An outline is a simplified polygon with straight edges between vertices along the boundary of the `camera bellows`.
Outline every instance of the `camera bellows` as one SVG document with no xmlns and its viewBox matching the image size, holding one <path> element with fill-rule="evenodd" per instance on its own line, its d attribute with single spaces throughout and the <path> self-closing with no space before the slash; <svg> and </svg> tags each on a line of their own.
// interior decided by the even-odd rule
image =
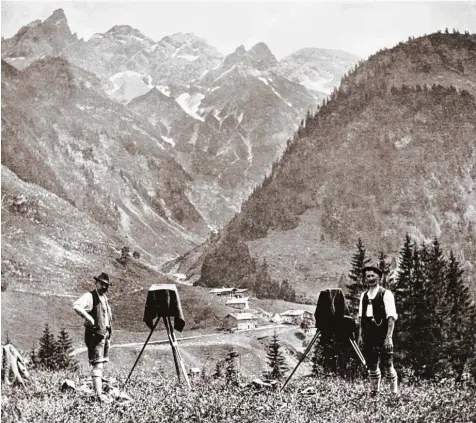
<svg viewBox="0 0 476 423">
<path fill-rule="evenodd" d="M 172 284 L 159 284 L 157 285 L 152 285 L 149 289 L 146 302 L 143 320 L 151 330 L 154 326 L 154 319 L 157 317 L 174 317 L 174 329 L 181 333 L 185 325 L 185 321 L 179 296 L 176 285 Z"/>
</svg>

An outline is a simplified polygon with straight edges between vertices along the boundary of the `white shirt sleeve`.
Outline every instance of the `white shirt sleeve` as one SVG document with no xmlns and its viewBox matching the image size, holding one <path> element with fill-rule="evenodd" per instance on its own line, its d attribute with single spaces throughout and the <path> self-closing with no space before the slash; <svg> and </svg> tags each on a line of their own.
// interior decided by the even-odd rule
<svg viewBox="0 0 476 423">
<path fill-rule="evenodd" d="M 396 310 L 395 302 L 393 293 L 387 289 L 384 294 L 383 298 L 385 309 L 385 310 L 387 317 L 393 317 L 396 321 L 398 317 Z"/>
<path fill-rule="evenodd" d="M 83 295 L 73 303 L 73 309 L 80 308 L 86 311 L 86 312 L 90 312 L 92 310 L 93 306 L 93 299 L 92 294 L 89 292 Z"/>
<path fill-rule="evenodd" d="M 359 305 L 358 316 L 359 318 L 362 317 L 362 312 L 363 298 L 365 293 L 362 293 L 360 298 Z"/>
</svg>

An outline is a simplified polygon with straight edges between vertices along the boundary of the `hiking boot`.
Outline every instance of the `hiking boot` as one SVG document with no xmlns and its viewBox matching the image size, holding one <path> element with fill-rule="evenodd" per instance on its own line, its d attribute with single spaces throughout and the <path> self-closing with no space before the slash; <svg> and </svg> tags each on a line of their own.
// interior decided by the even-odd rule
<svg viewBox="0 0 476 423">
<path fill-rule="evenodd" d="M 373 398 L 378 396 L 379 392 L 377 391 L 371 391 L 369 395 Z"/>
</svg>

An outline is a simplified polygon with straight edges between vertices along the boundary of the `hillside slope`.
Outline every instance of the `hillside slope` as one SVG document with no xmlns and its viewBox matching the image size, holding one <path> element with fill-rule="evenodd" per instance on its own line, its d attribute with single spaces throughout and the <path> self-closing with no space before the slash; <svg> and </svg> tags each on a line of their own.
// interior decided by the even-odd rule
<svg viewBox="0 0 476 423">
<path fill-rule="evenodd" d="M 314 117 L 310 116 L 289 145 L 280 161 L 273 166 L 273 172 L 245 203 L 240 214 L 225 228 L 210 247 L 196 249 L 190 276 L 200 270 L 200 284 L 211 285 L 224 276 L 240 284 L 253 270 L 253 261 L 266 258 L 273 278 L 288 278 L 312 296 L 319 289 L 328 285 L 330 276 L 336 285 L 341 273 L 349 271 L 352 246 L 360 236 L 370 252 L 375 255 L 379 250 L 395 255 L 406 232 L 419 241 L 428 241 L 437 235 L 445 248 L 454 250 L 459 260 L 470 268 L 475 261 L 476 229 L 476 145 L 475 141 L 476 115 L 476 36 L 465 34 L 434 34 L 397 45 L 392 49 L 379 52 L 343 78 L 342 84 Z M 173 264 L 183 273 L 187 273 L 187 267 L 178 260 Z"/>
</svg>

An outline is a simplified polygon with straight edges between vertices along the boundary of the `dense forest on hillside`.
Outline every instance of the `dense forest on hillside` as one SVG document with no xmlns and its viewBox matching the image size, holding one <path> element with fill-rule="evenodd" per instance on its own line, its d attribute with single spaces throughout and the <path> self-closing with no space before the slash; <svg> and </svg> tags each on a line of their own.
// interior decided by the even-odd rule
<svg viewBox="0 0 476 423">
<path fill-rule="evenodd" d="M 401 43 L 392 49 L 381 51 L 349 72 L 342 80 L 342 84 L 315 112 L 307 114 L 293 139 L 289 140 L 282 158 L 274 164 L 272 172 L 244 203 L 240 212 L 215 238 L 204 255 L 200 284 L 214 286 L 224 279 L 238 284 L 245 283 L 257 270 L 249 251 L 247 241 L 263 238 L 272 230 L 289 230 L 298 227 L 302 213 L 312 209 L 319 215 L 320 231 L 349 249 L 360 235 L 376 250 L 396 251 L 404 234 L 410 230 L 425 240 L 439 235 L 443 244 L 453 249 L 462 262 L 474 260 L 476 235 L 471 208 L 474 198 L 474 181 L 476 177 L 474 138 L 476 123 L 475 80 L 476 35 L 454 33 L 431 35 Z"/>
</svg>

